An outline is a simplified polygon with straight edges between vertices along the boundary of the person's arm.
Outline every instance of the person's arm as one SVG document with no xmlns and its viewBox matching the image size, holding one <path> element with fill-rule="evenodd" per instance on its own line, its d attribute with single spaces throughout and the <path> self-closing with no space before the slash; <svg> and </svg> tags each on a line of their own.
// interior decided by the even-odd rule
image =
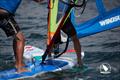
<svg viewBox="0 0 120 80">
<path fill-rule="evenodd" d="M 42 0 L 34 0 L 32 1 L 39 2 L 44 1 Z"/>
</svg>

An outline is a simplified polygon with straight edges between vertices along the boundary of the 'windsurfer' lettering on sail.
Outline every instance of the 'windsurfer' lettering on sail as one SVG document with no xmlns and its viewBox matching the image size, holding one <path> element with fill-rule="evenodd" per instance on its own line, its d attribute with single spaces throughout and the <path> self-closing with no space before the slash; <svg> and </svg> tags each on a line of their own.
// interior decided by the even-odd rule
<svg viewBox="0 0 120 80">
<path fill-rule="evenodd" d="M 116 16 L 115 16 L 105 20 L 99 22 L 101 26 L 104 26 L 110 24 L 114 22 L 120 21 L 120 15 Z"/>
</svg>

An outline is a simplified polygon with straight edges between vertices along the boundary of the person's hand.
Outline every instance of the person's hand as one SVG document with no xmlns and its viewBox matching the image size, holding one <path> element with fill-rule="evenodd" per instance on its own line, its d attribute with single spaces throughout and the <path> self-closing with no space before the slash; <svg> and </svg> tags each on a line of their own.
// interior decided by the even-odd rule
<svg viewBox="0 0 120 80">
<path fill-rule="evenodd" d="M 32 1 L 39 2 L 44 1 L 42 0 L 34 0 Z"/>
</svg>

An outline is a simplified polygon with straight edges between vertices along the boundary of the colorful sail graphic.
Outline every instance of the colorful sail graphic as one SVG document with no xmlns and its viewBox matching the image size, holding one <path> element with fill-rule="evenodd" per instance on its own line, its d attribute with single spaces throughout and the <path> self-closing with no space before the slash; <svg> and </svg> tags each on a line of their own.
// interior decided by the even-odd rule
<svg viewBox="0 0 120 80">
<path fill-rule="evenodd" d="M 57 28 L 57 23 L 56 25 L 57 18 L 58 4 L 58 0 L 49 0 L 49 6 L 48 4 L 49 9 L 48 14 L 48 37 L 47 44 L 49 45 L 50 42 Z"/>
<path fill-rule="evenodd" d="M 57 29 L 59 24 L 61 21 L 62 17 L 63 17 L 68 6 L 63 3 L 59 0 L 49 0 L 49 4 L 48 7 L 49 5 L 48 18 L 48 35 L 47 44 L 49 45 L 50 42 L 53 37 L 54 33 L 55 35 L 56 29 Z M 65 37 L 63 37 L 59 35 L 59 37 L 62 37 L 60 38 L 61 40 L 62 38 L 63 42 L 67 40 L 67 38 Z"/>
</svg>

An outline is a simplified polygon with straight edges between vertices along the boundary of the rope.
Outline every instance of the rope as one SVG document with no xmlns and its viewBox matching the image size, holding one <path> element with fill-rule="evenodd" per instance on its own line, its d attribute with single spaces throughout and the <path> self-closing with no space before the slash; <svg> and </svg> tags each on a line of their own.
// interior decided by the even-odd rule
<svg viewBox="0 0 120 80">
<path fill-rule="evenodd" d="M 69 44 L 69 38 L 71 37 L 68 36 L 65 49 L 64 48 L 63 52 L 60 53 L 55 55 L 54 58 L 58 58 L 59 57 L 66 52 Z"/>
</svg>

